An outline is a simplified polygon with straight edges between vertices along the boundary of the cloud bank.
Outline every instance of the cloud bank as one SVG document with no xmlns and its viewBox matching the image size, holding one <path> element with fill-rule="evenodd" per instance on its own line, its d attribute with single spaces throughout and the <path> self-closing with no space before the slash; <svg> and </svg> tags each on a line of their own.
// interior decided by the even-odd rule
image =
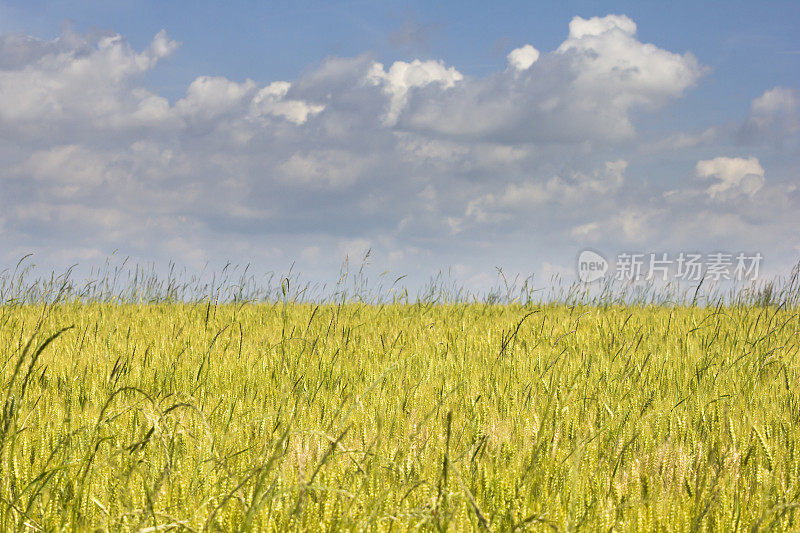
<svg viewBox="0 0 800 533">
<path fill-rule="evenodd" d="M 330 271 L 344 256 L 371 248 L 389 266 L 403 274 L 457 265 L 467 277 L 503 264 L 527 273 L 558 263 L 568 265 L 577 251 L 588 244 L 618 250 L 640 247 L 651 249 L 758 248 L 785 264 L 795 260 L 800 244 L 791 227 L 798 228 L 797 145 L 800 100 L 796 89 L 770 86 L 754 98 L 742 121 L 708 125 L 703 132 L 639 131 L 638 121 L 667 112 L 710 72 L 690 53 L 676 53 L 639 40 L 635 22 L 623 14 L 571 20 L 564 42 L 547 52 L 526 43 L 507 52 L 507 63 L 483 78 L 466 75 L 444 60 L 411 59 L 384 65 L 370 55 L 327 58 L 294 80 L 264 83 L 200 75 L 187 85 L 184 95 L 172 102 L 147 87 L 145 75 L 181 49 L 163 30 L 137 52 L 117 33 L 64 34 L 50 41 L 19 35 L 0 35 L 0 156 L 2 257 L 7 263 L 32 250 L 54 264 L 103 258 L 115 250 L 142 260 L 171 260 L 195 266 L 228 259 L 270 266 L 298 259 L 310 273 Z M 664 156 L 675 163 L 659 165 Z"/>
</svg>

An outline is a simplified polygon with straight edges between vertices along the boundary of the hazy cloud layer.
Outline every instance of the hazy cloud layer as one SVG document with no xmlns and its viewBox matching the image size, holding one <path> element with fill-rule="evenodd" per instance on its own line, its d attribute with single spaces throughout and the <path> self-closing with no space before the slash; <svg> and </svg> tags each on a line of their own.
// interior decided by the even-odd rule
<svg viewBox="0 0 800 533">
<path fill-rule="evenodd" d="M 710 71 L 690 53 L 675 53 L 638 40 L 635 23 L 625 15 L 572 19 L 565 42 L 552 51 L 537 50 L 531 42 L 508 51 L 507 65 L 486 77 L 469 77 L 445 60 L 410 59 L 383 65 L 370 55 L 328 58 L 295 80 L 264 83 L 199 75 L 173 103 L 147 88 L 144 75 L 181 47 L 162 30 L 144 50 L 134 50 L 123 37 L 112 33 L 77 34 L 67 31 L 52 42 L 21 35 L 0 35 L 0 155 L 2 256 L 7 263 L 32 250 L 52 265 L 101 259 L 116 249 L 140 260 L 173 260 L 193 266 L 226 261 L 253 262 L 263 270 L 282 267 L 294 260 L 310 275 L 329 276 L 344 257 L 373 248 L 376 260 L 398 272 L 425 276 L 439 268 L 454 266 L 467 283 L 498 265 L 528 274 L 568 268 L 579 250 L 588 245 L 613 253 L 622 250 L 759 250 L 778 267 L 790 265 L 800 254 L 797 140 L 800 129 L 800 98 L 795 88 L 765 86 L 739 121 L 704 125 L 700 131 L 638 132 L 637 119 L 665 112 Z"/>
</svg>

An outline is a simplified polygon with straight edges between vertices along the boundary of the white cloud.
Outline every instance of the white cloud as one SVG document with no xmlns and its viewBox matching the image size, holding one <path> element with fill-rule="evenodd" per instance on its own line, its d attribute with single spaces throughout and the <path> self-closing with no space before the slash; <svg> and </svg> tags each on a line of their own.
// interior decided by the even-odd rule
<svg viewBox="0 0 800 533">
<path fill-rule="evenodd" d="M 368 165 L 368 160 L 355 157 L 346 151 L 336 150 L 323 150 L 307 153 L 297 153 L 292 155 L 279 167 L 288 181 L 298 184 L 338 188 L 353 184 L 363 175 Z"/>
<path fill-rule="evenodd" d="M 613 217 L 613 222 L 615 226 L 621 230 L 621 236 L 624 242 L 640 244 L 653 237 L 654 229 L 655 231 L 653 219 L 662 214 L 663 211 L 656 209 L 649 209 L 636 206 L 630 206 L 622 209 L 618 214 Z"/>
<path fill-rule="evenodd" d="M 676 151 L 708 145 L 718 140 L 721 135 L 721 128 L 715 126 L 711 126 L 698 133 L 692 132 L 685 132 L 671 133 L 653 141 L 643 143 L 639 146 L 639 150 L 644 153 L 660 153 Z"/>
<path fill-rule="evenodd" d="M 115 34 L 67 34 L 53 41 L 0 35 L 0 167 L 3 255 L 33 247 L 53 251 L 50 257 L 78 256 L 81 249 L 106 254 L 120 247 L 145 259 L 156 257 L 178 260 L 297 258 L 325 273 L 346 254 L 359 261 L 368 248 L 384 253 L 401 270 L 444 265 L 474 254 L 476 273 L 516 255 L 526 269 L 546 258 L 569 263 L 577 242 L 590 242 L 599 249 L 660 239 L 692 244 L 715 215 L 714 235 L 723 235 L 726 226 L 747 229 L 746 236 L 773 234 L 796 246 L 788 228 L 797 227 L 800 197 L 791 153 L 776 163 L 756 145 L 751 159 L 700 159 L 729 149 L 721 126 L 669 134 L 647 133 L 657 140 L 646 144 L 634 131 L 635 119 L 679 98 L 705 71 L 690 54 L 679 55 L 637 40 L 635 23 L 624 15 L 574 20 L 562 46 L 541 53 L 528 44 L 508 53 L 508 66 L 483 76 L 463 76 L 455 67 L 436 60 L 397 61 L 386 69 L 367 54 L 352 58 L 329 58 L 294 80 L 266 83 L 198 75 L 174 104 L 145 85 L 145 76 L 178 46 L 162 32 L 139 52 Z M 775 87 L 754 101 L 747 121 L 759 140 L 796 134 L 797 92 Z M 769 187 L 758 158 L 770 167 Z M 725 242 L 738 242 L 735 232 L 727 232 Z M 652 151 L 669 154 L 653 162 Z"/>
<path fill-rule="evenodd" d="M 133 223 L 132 219 L 121 210 L 117 208 L 98 206 L 89 206 L 78 203 L 67 203 L 54 205 L 36 202 L 19 206 L 13 210 L 14 217 L 23 221 L 45 222 L 58 226 L 62 231 L 84 226 L 93 227 L 97 233 L 94 237 L 96 242 L 100 236 L 105 241 L 119 238 L 122 234 L 121 230 L 126 224 Z"/>
<path fill-rule="evenodd" d="M 599 239 L 600 235 L 600 225 L 596 222 L 591 222 L 574 227 L 571 229 L 570 234 L 573 238 L 586 241 L 593 242 Z"/>
<path fill-rule="evenodd" d="M 539 58 L 540 52 L 530 44 L 527 44 L 519 48 L 513 50 L 507 55 L 507 59 L 510 66 L 516 70 L 521 71 L 529 69 Z"/>
<path fill-rule="evenodd" d="M 718 157 L 713 159 L 700 161 L 696 164 L 695 173 L 700 179 L 716 179 L 717 181 L 706 189 L 706 193 L 713 199 L 722 199 L 733 194 L 743 194 L 752 196 L 761 189 L 764 183 L 764 170 L 756 157 L 742 158 Z"/>
<path fill-rule="evenodd" d="M 271 83 L 259 91 L 253 99 L 251 106 L 252 111 L 255 116 L 271 115 L 281 117 L 297 125 L 303 124 L 311 117 L 318 114 L 324 110 L 325 105 L 313 104 L 300 100 L 286 98 L 291 86 L 289 82 L 281 81 Z"/>
<path fill-rule="evenodd" d="M 77 145 L 63 145 L 33 152 L 24 164 L 18 167 L 17 172 L 29 175 L 35 179 L 72 186 L 91 184 L 99 184 L 110 177 L 107 162 L 103 157 Z"/>
<path fill-rule="evenodd" d="M 194 80 L 187 89 L 186 96 L 177 102 L 175 107 L 179 115 L 190 121 L 206 121 L 216 119 L 225 114 L 244 109 L 253 98 L 257 90 L 256 84 L 251 80 L 247 80 L 243 83 L 237 83 L 222 77 L 201 76 Z"/>
<path fill-rule="evenodd" d="M 752 101 L 752 111 L 754 115 L 763 117 L 775 115 L 781 113 L 795 113 L 800 103 L 800 96 L 798 96 L 797 91 L 786 87 L 776 87 L 767 91 L 757 98 Z"/>
<path fill-rule="evenodd" d="M 657 108 L 678 97 L 689 87 L 695 83 L 703 70 L 692 54 L 679 55 L 659 48 L 652 44 L 639 42 L 636 36 L 636 24 L 626 16 L 609 15 L 605 17 L 594 17 L 587 20 L 576 16 L 570 23 L 570 32 L 568 38 L 557 50 L 560 54 L 571 57 L 573 67 L 578 74 L 573 83 L 577 92 L 597 99 L 596 94 L 605 92 L 609 95 L 611 104 L 621 111 L 630 109 L 635 106 Z"/>
<path fill-rule="evenodd" d="M 680 97 L 686 89 L 695 84 L 704 71 L 693 55 L 673 53 L 636 39 L 636 26 L 628 17 L 611 15 L 587 20 L 576 16 L 571 23 L 569 36 L 555 51 L 544 54 L 527 70 L 511 69 L 507 72 L 479 79 L 466 79 L 450 91 L 437 94 L 426 94 L 424 99 L 409 97 L 407 110 L 398 122 L 406 128 L 461 137 L 502 139 L 507 142 L 516 141 L 552 142 L 615 141 L 632 137 L 635 132 L 632 119 L 633 112 L 657 109 Z M 511 53 L 508 60 L 521 67 L 523 58 L 532 59 L 534 54 L 523 49 Z"/>
<path fill-rule="evenodd" d="M 289 97 L 290 82 L 275 82 L 260 89 L 252 79 L 239 83 L 223 77 L 199 76 L 188 87 L 185 95 L 172 107 L 167 99 L 142 87 L 142 76 L 175 51 L 179 45 L 161 30 L 144 51 L 137 52 L 118 34 L 83 36 L 68 32 L 53 41 L 0 35 L 0 129 L 36 138 L 58 134 L 63 141 L 105 130 L 117 132 L 145 128 L 155 128 L 162 134 L 213 122 L 215 128 L 227 129 L 236 141 L 249 140 L 253 133 L 246 130 L 246 122 L 272 117 L 300 125 L 323 110 L 323 105 Z"/>
<path fill-rule="evenodd" d="M 507 184 L 500 194 L 490 193 L 470 201 L 465 212 L 465 216 L 474 218 L 478 222 L 493 221 L 507 219 L 509 210 L 540 208 L 543 204 L 558 205 L 574 205 L 589 199 L 593 199 L 615 192 L 624 182 L 624 174 L 628 164 L 624 159 L 614 161 L 606 161 L 602 169 L 596 170 L 589 174 L 574 172 L 567 177 L 554 176 L 546 180 L 529 179 L 518 183 L 514 182 Z"/>
<path fill-rule="evenodd" d="M 777 139 L 780 143 L 788 136 L 795 134 L 800 131 L 800 90 L 779 86 L 766 91 L 752 101 L 750 113 L 743 126 L 741 134 L 747 141 L 757 138 Z"/>
<path fill-rule="evenodd" d="M 388 72 L 384 70 L 383 64 L 375 62 L 366 78 L 369 83 L 382 86 L 384 90 L 390 97 L 390 105 L 384 117 L 384 124 L 394 126 L 407 101 L 408 92 L 415 88 L 419 88 L 434 84 L 444 89 L 448 89 L 454 86 L 456 82 L 463 80 L 463 75 L 452 67 L 447 67 L 440 61 L 421 61 L 417 59 L 411 62 L 397 61 L 393 63 Z"/>
<path fill-rule="evenodd" d="M 147 49 L 137 54 L 118 34 L 105 35 L 93 40 L 67 32 L 58 39 L 48 42 L 32 39 L 14 42 L 15 58 L 0 69 L 0 123 L 4 128 L 13 128 L 19 133 L 38 135 L 44 130 L 50 130 L 79 122 L 82 128 L 110 129 L 156 123 L 165 118 L 168 105 L 165 99 L 135 85 L 135 80 L 177 49 L 178 43 L 169 39 L 163 31 L 155 36 Z M 5 50 L 14 38 L 0 36 L 3 42 L 1 49 Z"/>
<path fill-rule="evenodd" d="M 574 17 L 569 24 L 569 36 L 570 40 L 579 40 L 585 37 L 597 37 L 608 33 L 617 31 L 625 35 L 631 36 L 636 34 L 637 28 L 636 24 L 628 17 L 624 15 L 608 15 L 603 17 L 593 17 L 590 19 L 584 19 L 578 16 Z"/>
</svg>

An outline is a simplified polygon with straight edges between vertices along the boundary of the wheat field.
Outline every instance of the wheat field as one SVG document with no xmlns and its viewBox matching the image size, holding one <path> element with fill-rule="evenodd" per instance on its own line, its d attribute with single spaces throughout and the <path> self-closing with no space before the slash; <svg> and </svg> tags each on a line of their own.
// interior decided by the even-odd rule
<svg viewBox="0 0 800 533">
<path fill-rule="evenodd" d="M 645 305 L 332 303 L 121 303 L 76 301 L 6 304 L 0 314 L 2 420 L 0 440 L 0 529 L 38 531 L 251 531 L 324 530 L 655 531 L 797 529 L 800 491 L 800 361 L 798 355 L 800 320 L 794 307 L 738 305 L 712 307 Z"/>
</svg>

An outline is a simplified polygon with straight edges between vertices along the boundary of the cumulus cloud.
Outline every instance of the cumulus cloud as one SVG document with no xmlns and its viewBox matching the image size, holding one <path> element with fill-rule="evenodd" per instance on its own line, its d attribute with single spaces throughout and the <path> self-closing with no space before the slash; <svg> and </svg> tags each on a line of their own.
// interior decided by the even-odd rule
<svg viewBox="0 0 800 533">
<path fill-rule="evenodd" d="M 262 117 L 266 115 L 281 117 L 297 125 L 303 124 L 310 118 L 324 110 L 325 106 L 321 104 L 312 104 L 301 100 L 286 98 L 291 87 L 291 83 L 283 81 L 270 83 L 256 94 L 251 103 L 251 109 L 254 116 Z"/>
<path fill-rule="evenodd" d="M 494 258 L 517 255 L 524 264 L 537 249 L 573 254 L 564 247 L 586 242 L 617 247 L 653 238 L 693 240 L 698 226 L 737 202 L 737 218 L 752 236 L 778 218 L 795 221 L 799 194 L 770 169 L 769 186 L 758 158 L 715 158 L 723 135 L 713 126 L 698 133 L 675 132 L 664 141 L 644 146 L 635 134 L 636 117 L 653 113 L 677 99 L 702 76 L 704 69 L 691 54 L 678 54 L 638 40 L 635 22 L 623 15 L 573 19 L 564 42 L 554 50 L 540 51 L 528 44 L 509 51 L 506 64 L 486 76 L 469 76 L 442 60 L 399 60 L 386 67 L 369 54 L 349 58 L 329 57 L 294 80 L 255 81 L 198 75 L 173 102 L 146 86 L 144 76 L 179 48 L 163 31 L 139 51 L 115 33 L 64 34 L 52 40 L 0 35 L 0 179 L 0 228 L 3 258 L 48 249 L 52 258 L 95 256 L 119 248 L 145 259 L 160 258 L 197 262 L 213 257 L 251 261 L 301 260 L 330 272 L 330 262 L 383 250 L 397 268 L 413 269 L 475 254 L 492 273 Z M 754 101 L 748 119 L 751 132 L 796 132 L 797 91 L 776 87 Z M 664 172 L 650 162 L 653 153 L 689 151 Z M 783 172 L 783 180 L 788 183 L 797 177 Z"/>
<path fill-rule="evenodd" d="M 167 116 L 168 106 L 167 100 L 146 90 L 136 83 L 144 73 L 153 68 L 157 62 L 173 53 L 179 45 L 163 32 L 158 33 L 146 49 L 137 53 L 118 35 L 80 36 L 68 31 L 59 38 L 49 42 L 28 38 L 0 36 L 0 47 L 4 58 L 0 72 L 0 123 L 5 131 L 13 130 L 19 134 L 40 135 L 43 130 L 64 129 L 66 133 L 79 123 L 80 129 L 109 130 L 133 126 L 157 124 Z M 7 49 L 13 50 L 6 56 Z"/>
<path fill-rule="evenodd" d="M 704 71 L 693 55 L 673 53 L 636 39 L 636 24 L 626 16 L 611 15 L 587 20 L 577 16 L 572 20 L 568 37 L 555 51 L 539 56 L 531 49 L 519 48 L 509 55 L 511 70 L 457 86 L 451 91 L 410 100 L 408 116 L 399 120 L 403 127 L 456 136 L 489 137 L 510 141 L 554 142 L 590 140 L 611 141 L 629 138 L 634 134 L 633 112 L 657 109 L 680 97 L 686 89 L 694 85 Z M 529 62 L 527 69 L 520 69 Z"/>
<path fill-rule="evenodd" d="M 628 165 L 627 161 L 621 159 L 614 161 L 606 161 L 601 169 L 597 169 L 590 173 L 574 172 L 565 177 L 553 176 L 545 180 L 530 179 L 508 183 L 500 193 L 487 193 L 469 201 L 464 212 L 464 219 L 457 219 L 457 227 L 460 232 L 465 219 L 480 223 L 506 221 L 512 219 L 520 220 L 527 217 L 520 216 L 520 212 L 541 212 L 543 208 L 549 214 L 556 210 L 556 206 L 577 206 L 589 200 L 595 202 L 600 197 L 612 194 L 623 184 L 625 171 Z"/>
<path fill-rule="evenodd" d="M 787 87 L 779 86 L 768 90 L 752 101 L 750 112 L 739 133 L 740 139 L 745 141 L 768 140 L 783 140 L 787 137 L 800 132 L 800 91 Z"/>
<path fill-rule="evenodd" d="M 257 90 L 256 83 L 249 79 L 243 83 L 237 83 L 222 77 L 215 77 L 201 76 L 194 80 L 187 89 L 186 96 L 177 102 L 175 110 L 180 116 L 190 121 L 205 121 L 217 119 L 224 114 L 242 110 L 252 100 Z"/>
<path fill-rule="evenodd" d="M 713 199 L 720 199 L 733 194 L 744 194 L 752 197 L 764 184 L 764 170 L 756 157 L 742 158 L 719 157 L 709 160 L 698 161 L 695 170 L 697 176 L 702 179 L 713 179 L 717 181 L 706 189 L 706 193 Z"/>
<path fill-rule="evenodd" d="M 314 186 L 320 186 L 343 187 L 353 184 L 363 173 L 368 161 L 364 159 L 354 157 L 352 153 L 340 150 L 326 150 L 307 153 L 295 153 L 279 166 L 287 180 L 293 183 Z"/>
<path fill-rule="evenodd" d="M 587 20 L 577 16 L 570 22 L 568 39 L 557 48 L 560 54 L 569 57 L 576 75 L 573 81 L 575 89 L 584 95 L 598 92 L 598 84 L 609 92 L 611 104 L 621 110 L 627 110 L 637 106 L 654 108 L 659 107 L 680 96 L 686 88 L 692 86 L 703 72 L 694 56 L 688 54 L 680 55 L 659 48 L 655 45 L 638 41 L 636 24 L 626 16 L 609 15 L 605 17 L 594 17 Z"/>
<path fill-rule="evenodd" d="M 507 59 L 510 66 L 516 70 L 521 71 L 529 69 L 539 58 L 540 52 L 530 44 L 527 44 L 519 48 L 513 50 L 507 55 Z"/>
<path fill-rule="evenodd" d="M 395 61 L 387 72 L 381 63 L 374 62 L 366 80 L 375 85 L 381 85 L 390 98 L 389 107 L 384 117 L 384 124 L 391 126 L 395 124 L 407 101 L 408 93 L 413 89 L 435 84 L 444 89 L 450 88 L 463 79 L 463 75 L 452 67 L 447 67 L 440 61 L 425 61 L 415 60 L 411 62 Z"/>
<path fill-rule="evenodd" d="M 610 15 L 603 17 L 594 17 L 590 19 L 584 19 L 580 17 L 574 17 L 569 24 L 569 40 L 561 47 L 568 47 L 574 45 L 574 41 L 582 39 L 585 37 L 594 37 L 616 31 L 628 36 L 634 35 L 637 30 L 637 26 L 629 17 L 622 15 Z"/>
<path fill-rule="evenodd" d="M 84 184 L 99 184 L 110 175 L 106 159 L 93 153 L 81 146 L 73 145 L 61 145 L 48 149 L 35 151 L 25 162 L 17 168 L 17 172 L 29 175 L 34 179 L 63 184 L 70 187 L 74 187 Z"/>
<path fill-rule="evenodd" d="M 143 51 L 137 53 L 120 35 L 111 33 L 79 35 L 67 31 L 54 41 L 43 41 L 30 37 L 0 36 L 0 129 L 34 137 L 59 135 L 62 141 L 85 137 L 91 140 L 102 131 L 117 135 L 133 130 L 157 132 L 159 136 L 192 128 L 218 127 L 226 121 L 265 122 L 270 118 L 301 124 L 323 109 L 324 105 L 290 98 L 290 82 L 276 82 L 260 88 L 251 79 L 240 83 L 221 77 L 199 76 L 187 88 L 185 96 L 172 106 L 166 98 L 145 89 L 141 77 L 178 49 L 179 44 L 161 30 Z M 231 132 L 242 134 L 241 129 L 230 128 Z"/>
</svg>

